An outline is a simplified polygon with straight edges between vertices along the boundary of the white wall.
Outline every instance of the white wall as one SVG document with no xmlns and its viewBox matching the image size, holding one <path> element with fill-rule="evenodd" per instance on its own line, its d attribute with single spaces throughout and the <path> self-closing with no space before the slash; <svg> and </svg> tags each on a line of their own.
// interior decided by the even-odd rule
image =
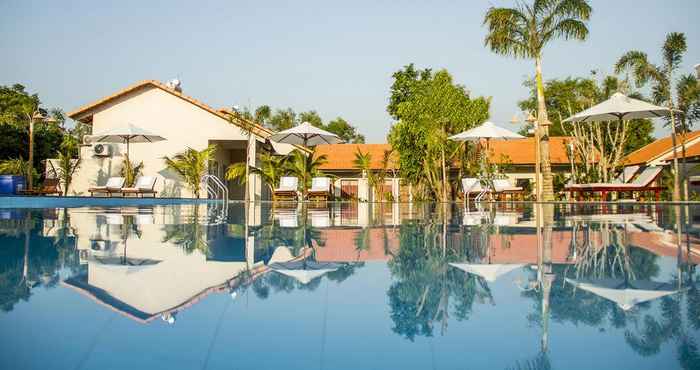
<svg viewBox="0 0 700 370">
<path fill-rule="evenodd" d="M 133 161 L 144 161 L 144 175 L 155 175 L 158 179 L 156 185 L 158 196 L 175 197 L 190 197 L 191 193 L 182 182 L 177 175 L 165 169 L 163 156 L 172 156 L 188 147 L 198 150 L 204 149 L 211 140 L 239 140 L 246 141 L 246 137 L 241 130 L 224 119 L 193 104 L 156 87 L 148 87 L 123 96 L 104 107 L 93 115 L 93 135 L 104 131 L 130 123 L 166 138 L 168 140 L 155 143 L 130 144 L 130 156 Z M 115 156 L 102 158 L 92 156 L 92 148 L 87 146 L 81 148 L 82 164 L 75 176 L 70 195 L 79 194 L 86 195 L 90 186 L 103 185 L 108 177 L 118 175 L 126 148 L 124 144 L 115 144 Z"/>
</svg>

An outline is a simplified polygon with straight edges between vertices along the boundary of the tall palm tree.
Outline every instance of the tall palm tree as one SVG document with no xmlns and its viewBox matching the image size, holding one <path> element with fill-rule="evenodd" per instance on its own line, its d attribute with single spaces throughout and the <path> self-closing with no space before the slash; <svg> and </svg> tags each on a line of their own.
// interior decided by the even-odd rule
<svg viewBox="0 0 700 370">
<path fill-rule="evenodd" d="M 689 196 L 688 181 L 686 161 L 686 145 L 687 134 L 695 121 L 700 120 L 700 84 L 698 84 L 697 78 L 691 74 L 681 76 L 676 85 L 677 107 L 677 111 L 679 115 L 681 130 L 682 156 L 683 182 L 684 198 L 687 200 Z"/>
<path fill-rule="evenodd" d="M 316 155 L 313 153 L 306 155 L 298 150 L 294 150 L 286 160 L 286 171 L 299 178 L 303 179 L 300 185 L 302 188 L 303 199 L 306 199 L 307 190 L 313 177 L 325 176 L 320 167 L 328 161 L 326 155 Z"/>
<path fill-rule="evenodd" d="M 553 200 L 553 180 L 549 156 L 548 119 L 545 101 L 542 71 L 542 53 L 544 48 L 549 42 L 559 38 L 585 41 L 589 32 L 586 23 L 590 16 L 592 9 L 587 0 L 535 0 L 532 4 L 520 2 L 513 8 L 501 8 L 491 7 L 487 12 L 484 19 L 484 23 L 488 28 L 488 33 L 485 39 L 485 44 L 495 53 L 508 56 L 531 59 L 535 61 L 535 73 L 538 108 L 538 124 L 535 130 L 535 136 L 540 154 L 542 175 L 542 200 Z"/>
<path fill-rule="evenodd" d="M 249 169 L 250 173 L 256 174 L 260 176 L 262 180 L 268 187 L 274 199 L 274 189 L 278 187 L 281 176 L 284 174 L 286 158 L 268 153 L 262 153 L 260 156 L 260 168 L 253 167 Z M 245 161 L 230 165 L 228 168 L 225 176 L 227 180 L 237 180 L 240 185 L 245 185 L 247 181 Z"/>
<path fill-rule="evenodd" d="M 672 132 L 674 178 L 673 201 L 680 200 L 680 191 L 679 172 L 676 148 L 677 142 L 677 134 L 676 119 L 674 111 L 675 107 L 673 95 L 673 74 L 680 66 L 683 55 L 687 49 L 685 34 L 673 32 L 667 35 L 666 39 L 662 48 L 662 65 L 654 65 L 649 61 L 646 53 L 634 50 L 628 52 L 621 56 L 615 66 L 616 74 L 625 71 L 631 71 L 637 86 L 642 87 L 648 83 L 652 83 L 652 98 L 656 104 L 664 104 L 671 110 L 670 121 Z"/>
<path fill-rule="evenodd" d="M 196 198 L 200 198 L 200 183 L 202 178 L 206 173 L 208 169 L 208 165 L 216 150 L 216 145 L 213 144 L 200 151 L 196 150 L 192 148 L 188 148 L 183 152 L 176 154 L 173 158 L 165 157 L 163 158 L 166 163 L 167 168 L 171 169 L 180 175 L 183 179 Z"/>
</svg>

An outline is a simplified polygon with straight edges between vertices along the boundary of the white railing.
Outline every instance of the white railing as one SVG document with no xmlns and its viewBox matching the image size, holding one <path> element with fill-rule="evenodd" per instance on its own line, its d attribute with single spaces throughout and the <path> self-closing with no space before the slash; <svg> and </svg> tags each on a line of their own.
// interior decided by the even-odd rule
<svg viewBox="0 0 700 370">
<path fill-rule="evenodd" d="M 209 199 L 215 199 L 222 200 L 222 204 L 217 204 L 210 208 L 210 211 L 208 215 L 209 224 L 217 224 L 225 222 L 227 219 L 228 213 L 229 191 L 227 186 L 223 182 L 223 181 L 216 176 L 211 174 L 207 174 L 202 177 L 201 182 L 206 188 Z"/>
<path fill-rule="evenodd" d="M 219 199 L 224 201 L 224 203 L 228 203 L 229 193 L 227 186 L 216 176 L 211 174 L 208 174 L 203 176 L 201 181 L 205 186 L 207 190 L 208 196 L 211 199 Z"/>
</svg>

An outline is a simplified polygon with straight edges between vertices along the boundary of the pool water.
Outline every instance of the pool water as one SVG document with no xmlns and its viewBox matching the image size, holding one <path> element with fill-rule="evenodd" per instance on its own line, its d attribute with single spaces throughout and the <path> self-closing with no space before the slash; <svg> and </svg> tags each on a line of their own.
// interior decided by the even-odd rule
<svg viewBox="0 0 700 370">
<path fill-rule="evenodd" d="M 700 207 L 632 204 L 612 205 L 566 205 L 498 204 L 465 210 L 461 205 L 421 204 L 338 204 L 308 205 L 233 204 L 224 209 L 219 203 L 165 205 L 136 202 L 132 205 L 0 209 L 0 369 L 651 369 L 700 369 L 700 289 L 696 266 L 700 259 Z"/>
</svg>

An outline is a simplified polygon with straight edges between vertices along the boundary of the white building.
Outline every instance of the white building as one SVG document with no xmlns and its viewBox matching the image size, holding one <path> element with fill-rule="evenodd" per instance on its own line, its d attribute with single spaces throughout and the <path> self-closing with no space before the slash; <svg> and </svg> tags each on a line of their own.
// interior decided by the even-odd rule
<svg viewBox="0 0 700 370">
<path fill-rule="evenodd" d="M 113 94 L 79 108 L 67 115 L 74 120 L 92 126 L 92 132 L 97 134 L 129 123 L 167 139 L 162 142 L 130 144 L 130 155 L 132 162 L 144 162 L 143 175 L 157 176 L 156 188 L 159 197 L 188 197 L 192 195 L 179 176 L 165 167 L 163 156 L 171 157 L 187 148 L 202 150 L 210 144 L 217 144 L 217 149 L 214 160 L 210 164 L 210 173 L 223 178 L 227 167 L 233 163 L 245 161 L 248 136 L 241 128 L 241 117 L 224 109 L 217 110 L 182 93 L 178 85 L 168 85 L 152 80 L 147 80 L 128 87 Z M 80 151 L 82 162 L 74 178 L 69 195 L 85 195 L 91 186 L 104 185 L 108 177 L 119 175 L 126 148 L 125 144 L 109 144 L 110 150 L 104 155 L 96 155 L 93 150 L 94 143 L 86 143 Z M 263 150 L 272 150 L 265 140 L 273 132 L 257 124 L 253 131 L 256 145 L 249 148 L 252 166 L 257 154 Z M 266 198 L 265 189 L 256 175 L 248 183 L 256 199 Z M 232 183 L 229 187 L 231 199 L 243 199 L 244 194 L 242 186 Z M 294 148 L 285 144 L 275 144 L 274 148 L 282 154 L 286 154 Z"/>
</svg>

